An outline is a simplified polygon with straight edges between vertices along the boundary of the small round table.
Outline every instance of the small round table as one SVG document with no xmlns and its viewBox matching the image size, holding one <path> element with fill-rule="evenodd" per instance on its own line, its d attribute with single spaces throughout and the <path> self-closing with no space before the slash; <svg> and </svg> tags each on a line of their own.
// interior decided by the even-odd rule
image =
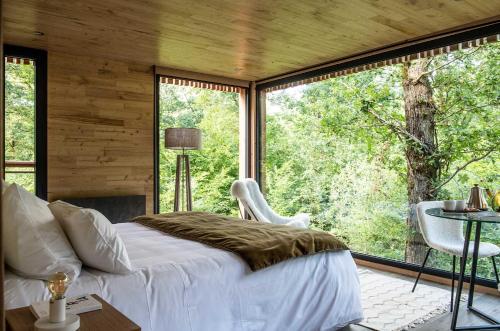
<svg viewBox="0 0 500 331">
<path fill-rule="evenodd" d="M 491 329 L 500 329 L 500 321 L 474 307 L 473 306 L 474 286 L 475 286 L 477 266 L 481 229 L 482 223 L 493 223 L 500 224 L 500 213 L 492 211 L 468 212 L 446 212 L 439 208 L 432 208 L 425 211 L 426 214 L 434 217 L 450 219 L 458 221 L 466 222 L 465 240 L 462 255 L 465 258 L 461 259 L 459 280 L 454 305 L 451 327 L 452 330 L 468 330 Z M 467 305 L 468 309 L 490 323 L 491 325 L 469 326 L 456 327 L 461 295 L 463 286 L 465 269 L 468 255 L 472 227 L 472 223 L 476 223 L 474 243 L 474 249 L 472 259 L 468 304 Z"/>
</svg>

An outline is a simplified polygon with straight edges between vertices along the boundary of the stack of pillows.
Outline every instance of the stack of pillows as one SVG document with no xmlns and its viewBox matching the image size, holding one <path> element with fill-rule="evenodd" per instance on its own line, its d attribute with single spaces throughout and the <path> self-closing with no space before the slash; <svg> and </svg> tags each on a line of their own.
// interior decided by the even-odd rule
<svg viewBox="0 0 500 331">
<path fill-rule="evenodd" d="M 2 213 L 3 219 L 3 235 L 2 239 L 6 264 L 16 273 L 23 277 L 46 280 L 56 272 L 61 271 L 67 273 L 71 280 L 75 280 L 79 275 L 83 264 L 109 273 L 126 274 L 132 272 L 132 267 L 124 243 L 106 217 L 96 210 L 78 207 L 61 201 L 57 201 L 50 203 L 40 199 L 17 184 L 9 185 L 2 181 L 3 203 Z"/>
</svg>

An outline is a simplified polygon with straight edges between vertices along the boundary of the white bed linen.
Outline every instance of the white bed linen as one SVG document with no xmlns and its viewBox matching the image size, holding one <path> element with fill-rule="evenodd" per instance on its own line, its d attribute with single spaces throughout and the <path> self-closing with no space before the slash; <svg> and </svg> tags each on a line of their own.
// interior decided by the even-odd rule
<svg viewBox="0 0 500 331">
<path fill-rule="evenodd" d="M 334 330 L 362 319 L 359 280 L 355 264 L 349 251 L 321 253 L 312 256 L 292 259 L 256 272 L 251 272 L 247 265 L 236 255 L 195 242 L 175 238 L 135 223 L 127 223 L 114 225 L 124 242 L 135 272 L 127 275 L 115 275 L 84 267 L 80 276 L 69 288 L 67 295 L 72 296 L 87 293 L 97 293 L 145 330 L 193 331 L 284 330 Z M 49 295 L 42 281 L 22 278 L 7 271 L 5 283 L 5 300 L 7 309 L 28 305 L 34 301 L 48 299 Z"/>
</svg>

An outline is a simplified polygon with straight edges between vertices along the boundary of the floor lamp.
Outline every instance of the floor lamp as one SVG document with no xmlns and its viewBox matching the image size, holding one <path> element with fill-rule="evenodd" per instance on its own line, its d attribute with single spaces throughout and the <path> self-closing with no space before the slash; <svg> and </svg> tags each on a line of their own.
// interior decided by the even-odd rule
<svg viewBox="0 0 500 331">
<path fill-rule="evenodd" d="M 174 212 L 179 211 L 179 206 L 182 210 L 181 201 L 181 185 L 183 185 L 185 193 L 186 208 L 187 212 L 192 210 L 191 182 L 189 156 L 184 152 L 187 150 L 196 150 L 201 149 L 201 130 L 194 128 L 167 128 L 165 131 L 165 146 L 167 149 L 178 150 L 182 150 L 182 154 L 177 155 L 174 203 Z"/>
</svg>

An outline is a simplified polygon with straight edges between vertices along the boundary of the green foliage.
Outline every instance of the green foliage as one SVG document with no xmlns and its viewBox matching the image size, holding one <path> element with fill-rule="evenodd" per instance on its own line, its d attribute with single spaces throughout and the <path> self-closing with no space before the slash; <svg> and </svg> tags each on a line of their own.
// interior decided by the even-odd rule
<svg viewBox="0 0 500 331">
<path fill-rule="evenodd" d="M 408 211 L 407 182 L 407 168 L 405 156 L 405 142 L 401 142 L 386 125 L 382 125 L 366 111 L 372 109 L 392 123 L 405 126 L 401 65 L 394 65 L 267 94 L 265 179 L 267 198 L 274 209 L 288 216 L 303 211 L 311 214 L 313 228 L 329 231 L 345 239 L 354 251 L 400 260 L 404 260 L 407 231 L 406 222 Z M 434 57 L 428 67 L 437 106 L 436 120 L 438 151 L 432 158 L 441 165 L 437 186 L 446 181 L 456 169 L 475 157 L 492 149 L 488 156 L 467 166 L 437 192 L 439 198 L 467 198 L 469 188 L 476 182 L 487 187 L 500 188 L 497 162 L 500 144 L 499 119 L 499 44 L 492 44 L 482 47 Z M 430 260 L 431 265 L 449 270 L 452 261 L 448 255 L 436 254 Z M 500 244 L 499 226 L 487 226 L 483 232 L 483 239 Z M 493 277 L 490 261 L 482 261 L 479 266 L 480 275 Z"/>
<path fill-rule="evenodd" d="M 35 66 L 9 63 L 5 63 L 5 70 L 5 160 L 14 160 L 31 161 L 35 160 L 35 70 Z M 6 181 L 17 183 L 34 193 L 35 175 L 30 174 L 6 173 Z M 31 168 L 11 168 L 6 171 L 29 171 L 34 170 Z"/>
<path fill-rule="evenodd" d="M 450 173 L 470 159 L 483 155 L 488 151 L 493 151 L 489 156 L 480 162 L 474 163 L 465 169 L 439 192 L 440 198 L 457 197 L 466 197 L 470 186 L 475 183 L 480 183 L 483 187 L 498 188 L 500 183 L 497 164 L 500 142 L 499 109 L 500 101 L 500 71 L 499 67 L 500 59 L 500 47 L 496 43 L 469 50 L 456 52 L 443 56 L 435 57 L 431 63 L 430 69 L 435 71 L 431 76 L 435 99 L 438 107 L 436 118 L 439 152 L 436 158 L 441 164 L 441 181 L 449 177 Z"/>
<path fill-rule="evenodd" d="M 231 215 L 238 215 L 237 202 L 231 198 L 230 187 L 233 181 L 238 179 L 239 163 L 239 95 L 235 93 L 228 93 L 203 89 L 162 84 L 160 88 L 160 141 L 164 140 L 164 129 L 171 127 L 194 127 L 202 129 L 202 150 L 190 152 L 193 198 L 193 209 Z M 176 161 L 176 153 L 161 147 L 160 152 L 160 207 L 162 212 L 172 211 L 173 205 Z"/>
</svg>

